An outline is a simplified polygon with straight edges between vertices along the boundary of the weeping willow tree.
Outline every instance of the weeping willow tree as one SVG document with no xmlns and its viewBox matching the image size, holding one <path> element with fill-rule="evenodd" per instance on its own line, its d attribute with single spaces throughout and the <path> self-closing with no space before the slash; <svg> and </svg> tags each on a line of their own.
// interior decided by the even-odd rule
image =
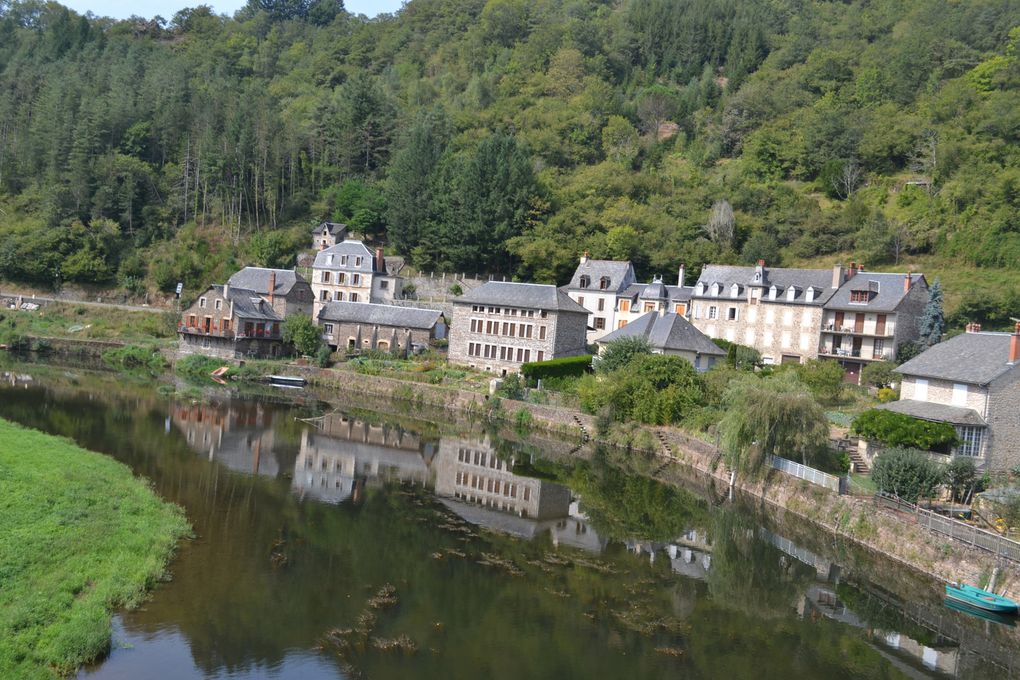
<svg viewBox="0 0 1020 680">
<path fill-rule="evenodd" d="M 732 468 L 749 473 L 757 471 L 770 456 L 799 458 L 806 464 L 810 457 L 825 447 L 828 437 L 828 424 L 822 409 L 806 386 L 791 372 L 785 372 L 763 378 L 750 374 L 733 382 L 724 394 L 723 400 L 726 412 L 720 424 L 722 446 L 727 462 Z"/>
</svg>

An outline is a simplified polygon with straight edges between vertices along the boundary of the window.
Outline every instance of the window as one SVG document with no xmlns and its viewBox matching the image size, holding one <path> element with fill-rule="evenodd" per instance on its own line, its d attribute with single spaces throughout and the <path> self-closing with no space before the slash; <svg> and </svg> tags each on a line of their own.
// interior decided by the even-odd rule
<svg viewBox="0 0 1020 680">
<path fill-rule="evenodd" d="M 350 293 L 350 301 L 353 302 L 357 302 L 359 301 L 359 297 L 358 293 Z"/>
<path fill-rule="evenodd" d="M 338 291 L 335 295 L 335 300 L 342 301 L 345 299 L 345 293 L 342 291 Z"/>
<path fill-rule="evenodd" d="M 648 312 L 655 311 L 655 303 L 651 302 L 645 302 L 644 305 L 643 311 L 647 313 Z"/>
<path fill-rule="evenodd" d="M 873 345 L 873 358 L 878 359 L 883 359 L 885 355 L 884 340 L 882 339 L 875 339 Z"/>
<path fill-rule="evenodd" d="M 968 394 L 968 386 L 965 384 L 957 384 L 959 383 L 953 385 L 953 389 L 952 404 L 955 406 L 966 406 Z"/>
<path fill-rule="evenodd" d="M 230 330 L 230 320 L 228 319 L 223 319 L 222 324 L 222 331 L 227 334 Z"/>
<path fill-rule="evenodd" d="M 914 388 L 913 399 L 920 401 L 927 401 L 928 385 L 928 380 L 917 378 L 914 383 Z"/>
<path fill-rule="evenodd" d="M 956 429 L 960 444 L 956 447 L 955 452 L 958 456 L 976 457 L 981 455 L 984 428 L 973 426 L 957 426 Z"/>
<path fill-rule="evenodd" d="M 737 312 L 738 311 L 736 307 L 729 307 L 727 311 L 727 319 L 731 321 L 735 321 L 738 317 Z"/>
<path fill-rule="evenodd" d="M 851 290 L 850 293 L 850 302 L 856 304 L 868 303 L 869 291 L 865 290 Z"/>
<path fill-rule="evenodd" d="M 605 327 L 605 317 L 596 317 L 594 320 L 594 326 L 596 330 L 603 330 Z"/>
<path fill-rule="evenodd" d="M 583 296 L 579 296 L 577 299 L 578 304 L 583 306 L 584 304 L 584 298 Z"/>
<path fill-rule="evenodd" d="M 631 304 L 630 300 L 620 300 L 619 307 L 621 312 L 630 312 Z"/>
<path fill-rule="evenodd" d="M 356 286 L 362 285 L 361 284 L 361 275 L 359 274 L 353 274 L 352 277 L 352 281 L 351 285 Z"/>
<path fill-rule="evenodd" d="M 340 284 L 344 284 L 346 281 L 346 274 L 342 272 L 339 272 L 337 278 L 337 283 Z"/>
<path fill-rule="evenodd" d="M 622 328 L 626 326 L 628 322 L 627 320 L 620 320 L 618 323 L 618 328 Z"/>
<path fill-rule="evenodd" d="M 201 297 L 199 303 L 199 307 L 202 308 L 206 308 L 207 304 L 207 300 L 205 297 Z"/>
<path fill-rule="evenodd" d="M 340 262 L 341 266 L 346 266 L 348 262 L 348 256 L 346 255 L 342 255 L 341 258 Z"/>
<path fill-rule="evenodd" d="M 605 299 L 603 298 L 599 298 L 597 304 L 597 311 L 604 311 L 605 303 Z"/>
<path fill-rule="evenodd" d="M 329 283 L 331 280 L 331 273 L 328 271 L 323 271 L 321 274 L 321 281 L 324 283 Z"/>
<path fill-rule="evenodd" d="M 355 267 L 360 267 L 362 266 L 363 258 L 359 256 L 355 258 Z"/>
<path fill-rule="evenodd" d="M 214 309 L 217 310 L 221 310 L 222 308 L 222 304 L 223 300 L 218 299 L 214 301 Z"/>
<path fill-rule="evenodd" d="M 325 335 L 332 336 L 334 329 L 333 324 L 327 323 L 323 325 L 323 331 Z"/>
<path fill-rule="evenodd" d="M 674 306 L 674 312 L 679 315 L 686 315 L 687 307 L 686 303 L 676 303 Z"/>
<path fill-rule="evenodd" d="M 546 338 L 547 327 L 543 325 L 539 327 L 539 339 L 541 340 L 545 340 Z"/>
<path fill-rule="evenodd" d="M 600 278 L 599 287 L 601 290 L 605 290 L 609 288 L 610 284 L 610 278 L 605 276 Z"/>
<path fill-rule="evenodd" d="M 718 308 L 715 306 L 710 306 L 708 309 L 708 319 L 718 319 Z"/>
<path fill-rule="evenodd" d="M 320 290 L 320 301 L 328 301 L 329 299 L 329 291 L 324 290 Z"/>
<path fill-rule="evenodd" d="M 579 282 L 579 288 L 585 289 L 590 287 L 590 277 L 587 275 L 581 275 Z"/>
<path fill-rule="evenodd" d="M 544 360 L 544 351 L 540 350 L 538 351 L 537 352 L 537 356 L 536 361 L 540 362 Z"/>
<path fill-rule="evenodd" d="M 186 324 L 190 327 L 194 327 L 198 324 L 197 323 L 196 315 L 189 315 L 188 320 L 188 324 Z"/>
</svg>

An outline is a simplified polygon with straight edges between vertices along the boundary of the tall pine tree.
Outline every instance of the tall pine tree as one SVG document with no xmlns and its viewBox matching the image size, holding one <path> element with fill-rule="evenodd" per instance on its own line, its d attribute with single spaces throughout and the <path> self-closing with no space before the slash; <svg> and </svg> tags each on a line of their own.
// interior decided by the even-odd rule
<svg viewBox="0 0 1020 680">
<path fill-rule="evenodd" d="M 919 344 L 926 349 L 940 342 L 945 331 L 946 325 L 943 307 L 943 295 L 940 280 L 936 279 L 929 290 L 929 298 L 919 324 L 919 331 L 920 335 Z"/>
</svg>

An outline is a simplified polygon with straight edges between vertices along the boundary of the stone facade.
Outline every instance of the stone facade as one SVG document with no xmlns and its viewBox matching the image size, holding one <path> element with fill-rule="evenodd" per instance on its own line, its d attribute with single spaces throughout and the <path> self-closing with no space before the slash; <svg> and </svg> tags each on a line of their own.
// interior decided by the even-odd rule
<svg viewBox="0 0 1020 680">
<path fill-rule="evenodd" d="M 820 307 L 750 299 L 731 299 L 722 298 L 713 300 L 694 300 L 692 321 L 697 328 L 712 338 L 718 338 L 755 348 L 760 352 L 766 364 L 799 363 L 818 357 L 818 329 L 821 325 L 822 311 Z"/>
<path fill-rule="evenodd" d="M 988 388 L 987 410 L 985 418 L 988 424 L 988 440 L 986 444 L 987 468 L 998 471 L 1012 470 L 1020 464 L 1020 415 L 1018 415 L 1018 404 L 1020 404 L 1020 370 L 1013 369 L 991 383 Z"/>
<path fill-rule="evenodd" d="M 228 359 L 239 358 L 263 358 L 280 356 L 283 352 L 282 319 L 269 304 L 253 291 L 235 289 L 228 286 L 211 286 L 183 313 L 178 330 L 180 354 L 196 353 Z"/>
<path fill-rule="evenodd" d="M 502 374 L 519 371 L 523 363 L 541 361 L 586 354 L 587 312 L 551 310 L 513 306 L 475 305 L 458 302 L 454 306 L 454 318 L 451 325 L 449 343 L 449 361 Z"/>
<path fill-rule="evenodd" d="M 369 302 L 386 303 L 402 297 L 403 278 L 398 276 L 392 276 L 387 273 L 385 260 L 381 248 L 372 253 L 361 241 L 347 240 L 319 252 L 314 261 L 311 285 L 315 300 L 314 313 L 316 317 L 323 306 L 331 301 Z"/>
<path fill-rule="evenodd" d="M 406 354 L 412 351 L 415 345 L 426 347 L 435 339 L 435 330 L 372 325 L 351 322 L 331 321 L 324 321 L 319 323 L 323 330 L 322 336 L 326 343 L 340 351 L 373 350 Z"/>
</svg>

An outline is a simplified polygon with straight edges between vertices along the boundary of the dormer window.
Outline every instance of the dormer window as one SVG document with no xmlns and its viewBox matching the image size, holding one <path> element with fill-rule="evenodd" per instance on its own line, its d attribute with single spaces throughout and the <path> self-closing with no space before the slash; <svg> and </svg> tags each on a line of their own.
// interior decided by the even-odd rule
<svg viewBox="0 0 1020 680">
<path fill-rule="evenodd" d="M 738 284 L 734 283 L 731 287 L 731 297 L 735 298 L 739 296 L 740 292 L 740 287 Z"/>
<path fill-rule="evenodd" d="M 869 300 L 869 290 L 850 290 L 850 302 L 856 304 L 866 304 Z"/>
<path fill-rule="evenodd" d="M 333 264 L 334 256 L 333 254 L 329 254 L 328 256 L 327 254 L 327 259 L 326 263 L 327 265 L 331 265 Z"/>
<path fill-rule="evenodd" d="M 806 290 L 806 302 L 813 302 L 815 298 L 816 293 L 816 289 L 812 286 Z"/>
<path fill-rule="evenodd" d="M 772 285 L 769 290 L 769 296 L 768 296 L 770 300 L 775 300 L 780 291 L 776 285 Z"/>
<path fill-rule="evenodd" d="M 579 287 L 583 289 L 589 288 L 590 284 L 590 277 L 587 275 L 581 275 L 579 282 Z"/>
<path fill-rule="evenodd" d="M 797 289 L 795 286 L 792 286 L 787 289 L 787 301 L 793 301 L 796 299 Z"/>
<path fill-rule="evenodd" d="M 718 282 L 712 284 L 711 293 L 712 296 L 718 296 L 721 291 L 721 286 Z"/>
<path fill-rule="evenodd" d="M 348 261 L 348 256 L 344 255 L 342 255 L 340 261 L 340 265 L 342 266 L 346 266 Z"/>
<path fill-rule="evenodd" d="M 359 256 L 355 258 L 355 267 L 361 267 L 362 265 L 363 258 Z"/>
<path fill-rule="evenodd" d="M 610 282 L 610 278 L 608 277 L 604 276 L 600 278 L 599 287 L 601 290 L 605 290 L 609 288 Z"/>
<path fill-rule="evenodd" d="M 696 294 L 699 295 L 703 295 L 705 291 L 705 286 L 703 282 L 698 282 L 696 288 Z"/>
</svg>

